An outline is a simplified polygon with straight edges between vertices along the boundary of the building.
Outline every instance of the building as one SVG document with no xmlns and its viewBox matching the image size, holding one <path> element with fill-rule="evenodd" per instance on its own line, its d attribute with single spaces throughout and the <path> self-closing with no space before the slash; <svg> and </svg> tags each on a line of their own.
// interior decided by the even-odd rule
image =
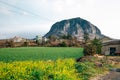
<svg viewBox="0 0 120 80">
<path fill-rule="evenodd" d="M 23 38 L 18 36 L 14 36 L 16 37 L 12 38 L 12 41 L 15 42 L 25 42 L 27 40 Z"/>
<path fill-rule="evenodd" d="M 109 40 L 111 41 L 104 42 L 103 45 L 102 49 L 102 53 L 106 55 L 120 55 L 120 40 Z"/>
<path fill-rule="evenodd" d="M 41 44 L 42 42 L 42 36 L 38 35 L 36 37 L 36 42 L 37 44 Z"/>
<path fill-rule="evenodd" d="M 45 37 L 43 37 L 42 40 L 44 42 L 48 41 L 49 40 Z"/>
<path fill-rule="evenodd" d="M 14 36 L 16 37 L 11 38 L 9 44 L 10 42 L 10 46 L 13 47 L 19 47 L 24 46 L 24 42 L 25 43 L 27 39 L 23 38 L 19 36 Z"/>
</svg>

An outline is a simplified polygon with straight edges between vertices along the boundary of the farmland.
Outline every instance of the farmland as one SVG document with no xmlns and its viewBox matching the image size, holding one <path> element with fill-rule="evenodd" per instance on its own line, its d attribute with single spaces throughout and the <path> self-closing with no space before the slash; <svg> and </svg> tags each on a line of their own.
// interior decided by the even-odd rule
<svg viewBox="0 0 120 80">
<path fill-rule="evenodd" d="M 0 48 L 0 79 L 3 80 L 18 80 L 16 79 L 25 80 L 80 80 L 80 76 L 79 78 L 78 73 L 76 73 L 77 69 L 75 67 L 75 63 L 76 65 L 75 59 L 81 56 L 83 56 L 83 52 L 82 54 L 83 49 L 81 48 L 77 48 L 61 47 L 57 48 L 59 47 L 22 47 L 20 48 Z"/>
<path fill-rule="evenodd" d="M 109 63 L 108 62 L 107 64 L 105 59 L 98 60 L 100 59 L 93 57 L 92 58 L 86 57 L 86 58 L 85 62 L 76 62 L 75 59 L 80 57 L 83 56 L 83 50 L 82 48 L 66 47 L 23 47 L 19 48 L 0 48 L 0 80 L 88 80 L 92 77 L 93 77 L 97 75 L 105 73 L 107 70 L 113 66 Z M 101 65 L 105 65 L 101 67 L 97 66 L 96 67 L 96 62 L 104 63 Z"/>
<path fill-rule="evenodd" d="M 90 80 L 88 79 L 92 76 L 96 76 L 96 75 L 101 73 L 107 70 L 106 69 L 106 68 L 103 67 L 103 68 L 96 67 L 93 62 L 78 63 L 73 59 L 58 59 L 54 61 L 49 60 L 45 61 L 44 60 L 36 61 L 16 61 L 7 63 L 3 62 L 0 62 L 0 80 Z"/>
<path fill-rule="evenodd" d="M 34 60 L 32 61 L 39 60 L 55 60 L 59 58 L 63 59 L 68 58 L 77 58 L 84 55 L 83 54 L 82 51 L 84 50 L 81 48 L 77 48 L 61 47 L 57 48 L 59 47 L 23 47 L 21 48 L 0 48 L 0 61 L 8 62 L 17 61 L 23 61 Z"/>
</svg>

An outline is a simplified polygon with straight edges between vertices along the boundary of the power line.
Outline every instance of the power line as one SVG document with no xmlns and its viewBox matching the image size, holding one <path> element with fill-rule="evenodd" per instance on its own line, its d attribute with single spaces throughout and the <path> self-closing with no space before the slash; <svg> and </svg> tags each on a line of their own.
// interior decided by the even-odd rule
<svg viewBox="0 0 120 80">
<path fill-rule="evenodd" d="M 47 21 L 51 21 L 53 20 L 49 20 L 49 19 L 39 15 L 29 11 L 18 7 L 14 5 L 8 3 L 4 1 L 0 1 L 0 3 L 7 5 L 16 9 L 27 13 L 32 15 L 32 16 L 42 19 L 40 18 L 47 20 Z M 18 13 L 18 12 L 17 11 L 17 13 Z M 20 12 L 19 11 L 19 13 L 20 13 Z"/>
</svg>

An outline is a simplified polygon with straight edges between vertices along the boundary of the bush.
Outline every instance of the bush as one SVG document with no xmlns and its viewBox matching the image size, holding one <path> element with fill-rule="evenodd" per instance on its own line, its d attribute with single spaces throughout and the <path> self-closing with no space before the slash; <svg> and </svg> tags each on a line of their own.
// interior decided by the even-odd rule
<svg viewBox="0 0 120 80">
<path fill-rule="evenodd" d="M 63 42 L 59 44 L 59 47 L 67 47 L 67 44 L 64 42 Z"/>
<path fill-rule="evenodd" d="M 84 56 L 90 55 L 94 55 L 96 52 L 96 46 L 95 46 L 91 44 L 84 46 L 84 51 L 83 49 Z"/>
<path fill-rule="evenodd" d="M 95 38 L 96 39 L 92 40 L 90 44 L 86 44 L 84 47 L 84 48 L 83 52 L 85 56 L 88 55 L 100 54 L 101 52 L 102 44 L 100 40 Z"/>
</svg>

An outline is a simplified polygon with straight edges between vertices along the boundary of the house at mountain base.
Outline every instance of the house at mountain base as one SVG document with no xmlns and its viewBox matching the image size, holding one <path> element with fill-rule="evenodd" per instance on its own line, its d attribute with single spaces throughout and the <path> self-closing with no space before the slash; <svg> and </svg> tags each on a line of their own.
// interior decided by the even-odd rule
<svg viewBox="0 0 120 80">
<path fill-rule="evenodd" d="M 111 41 L 104 42 L 103 45 L 102 49 L 102 53 L 106 55 L 120 55 L 120 40 L 109 40 Z"/>
</svg>

